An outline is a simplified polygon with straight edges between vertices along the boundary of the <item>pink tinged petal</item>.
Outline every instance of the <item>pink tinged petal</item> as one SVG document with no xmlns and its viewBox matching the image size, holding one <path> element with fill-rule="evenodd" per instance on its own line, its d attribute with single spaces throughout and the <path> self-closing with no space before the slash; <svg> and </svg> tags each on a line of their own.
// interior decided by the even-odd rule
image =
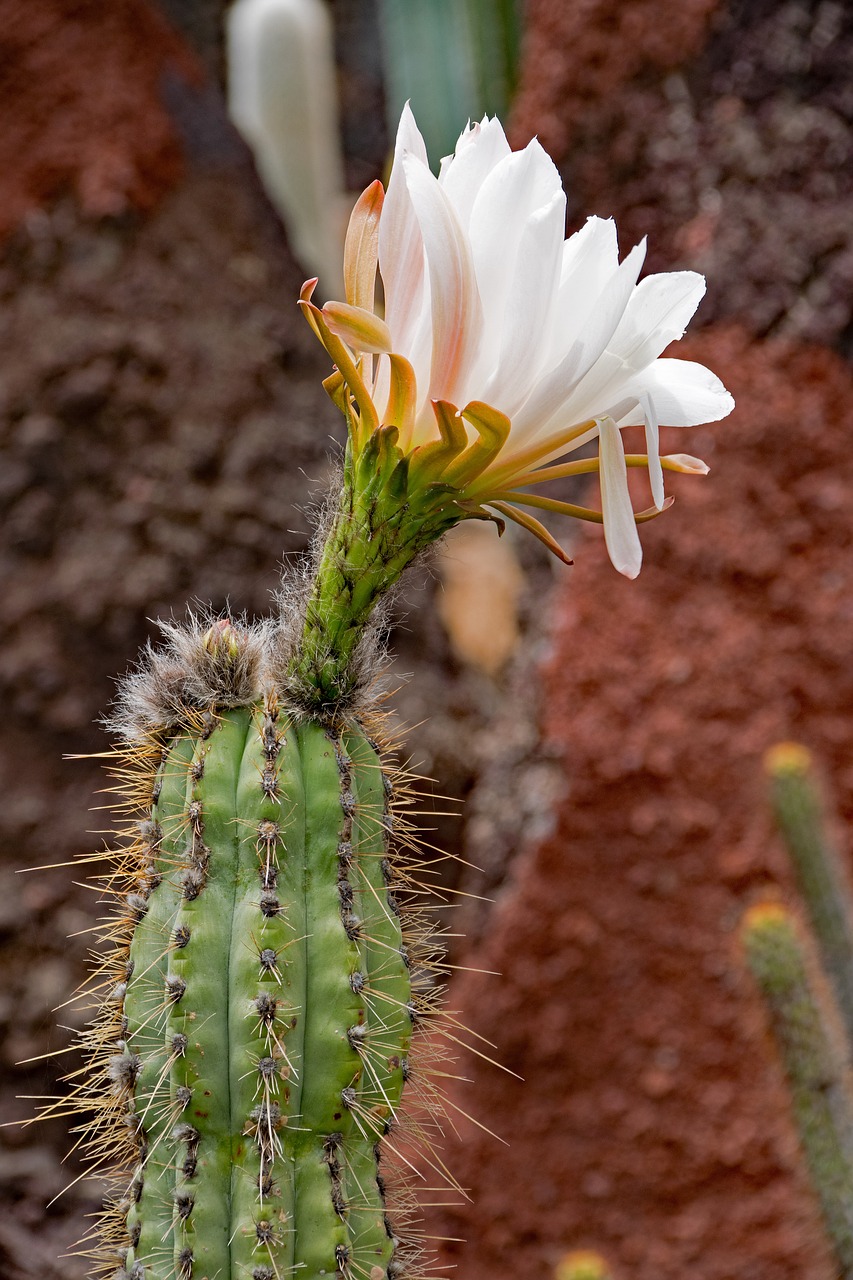
<svg viewBox="0 0 853 1280">
<path fill-rule="evenodd" d="M 385 297 L 385 319 L 391 331 L 395 350 L 409 357 L 412 336 L 425 303 L 425 279 L 422 236 L 409 193 L 402 161 L 404 154 L 415 155 L 427 164 L 426 148 L 408 104 L 403 109 L 397 135 L 394 160 L 380 220 L 378 257 Z"/>
<path fill-rule="evenodd" d="M 627 483 L 627 470 L 621 435 L 612 418 L 604 417 L 598 420 L 600 448 L 600 482 L 605 541 L 610 559 L 617 571 L 632 579 L 639 574 L 642 561 L 642 551 Z"/>
<path fill-rule="evenodd" d="M 619 389 L 620 395 L 639 397 L 644 391 L 653 397 L 658 419 L 661 425 L 687 427 L 720 420 L 728 415 L 734 407 L 734 400 L 722 383 L 710 370 L 698 363 L 670 358 L 660 358 L 639 373 L 626 380 Z M 643 422 L 642 411 L 638 409 L 620 418 L 620 426 L 637 425 Z"/>
<path fill-rule="evenodd" d="M 654 506 L 659 510 L 663 509 L 665 497 L 663 475 L 659 451 L 659 427 L 653 399 L 644 391 L 639 398 L 644 417 L 645 435 L 649 477 Z"/>
<path fill-rule="evenodd" d="M 585 327 L 555 368 L 540 380 L 537 387 L 515 416 L 514 426 L 521 435 L 539 437 L 546 431 L 561 430 L 573 421 L 580 422 L 595 415 L 612 397 L 607 394 L 608 386 L 623 369 L 622 362 L 606 349 L 621 320 L 643 263 L 646 247 L 644 240 L 631 251 L 605 285 Z"/>
<path fill-rule="evenodd" d="M 380 182 L 375 181 L 360 196 L 354 207 L 349 221 L 344 250 L 344 275 L 347 303 L 373 312 L 374 308 L 380 219 L 384 198 L 384 190 Z"/>
<path fill-rule="evenodd" d="M 390 331 L 384 321 L 372 312 L 356 306 L 333 301 L 325 304 L 322 311 L 330 330 L 344 341 L 355 351 L 373 353 L 388 353 L 391 349 Z"/>
<path fill-rule="evenodd" d="M 705 281 L 702 275 L 687 271 L 651 275 L 638 284 L 627 306 L 622 320 L 611 342 L 611 349 L 623 358 L 628 365 L 637 370 L 643 368 L 659 356 L 669 343 L 681 337 L 705 293 Z"/>
<path fill-rule="evenodd" d="M 552 325 L 562 251 L 566 202 L 564 193 L 559 191 L 548 205 L 531 216 L 522 234 L 510 287 L 499 350 L 492 353 L 493 372 L 480 392 L 483 400 L 496 406 L 511 417 L 527 396 L 539 370 Z"/>
<path fill-rule="evenodd" d="M 404 155 L 403 164 L 410 194 L 423 238 L 428 266 L 432 328 L 432 356 L 428 399 L 455 399 L 455 391 L 462 381 L 478 344 L 482 325 L 482 312 L 467 240 L 451 205 L 437 180 L 424 163 L 412 155 Z"/>
<path fill-rule="evenodd" d="M 702 460 L 687 454 L 673 454 L 664 456 L 661 460 L 663 465 L 666 469 L 686 474 L 707 475 L 710 469 L 706 463 Z"/>
<path fill-rule="evenodd" d="M 484 181 L 500 161 L 510 155 L 510 147 L 498 118 L 486 119 L 482 123 L 469 126 L 463 133 L 457 143 L 455 154 L 443 160 L 439 181 L 453 206 L 463 228 L 467 228 L 475 200 Z"/>
</svg>

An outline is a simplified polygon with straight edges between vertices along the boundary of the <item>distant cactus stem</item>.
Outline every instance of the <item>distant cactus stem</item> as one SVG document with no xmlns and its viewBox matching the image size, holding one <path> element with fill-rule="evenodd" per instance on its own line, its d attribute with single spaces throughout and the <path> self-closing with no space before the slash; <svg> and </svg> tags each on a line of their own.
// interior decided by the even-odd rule
<svg viewBox="0 0 853 1280">
<path fill-rule="evenodd" d="M 744 918 L 742 933 L 747 959 L 766 1003 L 772 1028 L 791 1088 L 794 1114 L 810 1175 L 821 1206 L 828 1233 L 844 1280 L 853 1280 L 853 1102 L 851 1098 L 849 1063 L 841 1038 L 837 1015 L 812 975 L 794 919 L 784 907 L 771 902 L 753 907 Z"/>
<path fill-rule="evenodd" d="M 764 758 L 770 784 L 773 809 L 807 907 L 812 927 L 821 952 L 822 961 L 832 984 L 849 1039 L 853 1044 L 853 897 L 849 875 L 829 837 L 819 784 L 810 752 L 798 743 L 783 742 L 773 747 Z"/>
<path fill-rule="evenodd" d="M 554 1280 L 612 1280 L 611 1271 L 603 1256 L 592 1250 L 577 1250 L 568 1253 L 558 1262 L 554 1275 Z"/>
</svg>

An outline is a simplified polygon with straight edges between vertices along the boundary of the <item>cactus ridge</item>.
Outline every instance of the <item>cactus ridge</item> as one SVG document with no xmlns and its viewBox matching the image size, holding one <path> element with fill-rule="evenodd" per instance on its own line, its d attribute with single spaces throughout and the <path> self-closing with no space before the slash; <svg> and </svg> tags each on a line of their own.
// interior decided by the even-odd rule
<svg viewBox="0 0 853 1280">
<path fill-rule="evenodd" d="M 123 1280 L 278 1280 L 289 1275 L 379 1280 L 422 1275 L 427 1264 L 413 1190 L 422 1168 L 459 1193 L 440 1156 L 440 1136 L 449 1114 L 438 1087 L 460 1027 L 442 1020 L 436 979 L 444 972 L 440 943 L 427 911 L 408 811 L 413 801 L 412 777 L 391 763 L 382 745 L 382 716 L 374 709 L 321 722 L 290 705 L 271 677 L 277 640 L 268 624 L 213 632 L 194 618 L 185 629 L 170 625 L 166 649 L 150 653 L 123 692 L 111 771 L 122 821 L 101 888 L 114 909 L 100 928 L 102 954 L 85 997 L 101 1002 L 98 1016 L 82 1035 L 88 1067 L 70 1077 L 71 1093 L 45 1111 L 80 1111 L 79 1140 L 97 1176 L 111 1178 L 114 1192 L 85 1244 L 94 1275 Z M 401 1112 L 404 1087 L 411 1078 L 411 1105 Z M 420 1024 L 432 1024 L 438 1036 L 423 1037 Z"/>
</svg>

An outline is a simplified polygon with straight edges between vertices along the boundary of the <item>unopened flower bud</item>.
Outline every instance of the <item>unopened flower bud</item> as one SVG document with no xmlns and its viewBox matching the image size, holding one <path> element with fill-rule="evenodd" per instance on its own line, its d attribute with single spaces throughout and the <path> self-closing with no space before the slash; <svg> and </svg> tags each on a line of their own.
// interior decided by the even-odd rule
<svg viewBox="0 0 853 1280">
<path fill-rule="evenodd" d="M 230 618 L 224 618 L 216 621 L 207 631 L 202 642 L 205 649 L 212 656 L 217 659 L 235 659 L 240 655 L 241 641 L 241 633 Z"/>
</svg>

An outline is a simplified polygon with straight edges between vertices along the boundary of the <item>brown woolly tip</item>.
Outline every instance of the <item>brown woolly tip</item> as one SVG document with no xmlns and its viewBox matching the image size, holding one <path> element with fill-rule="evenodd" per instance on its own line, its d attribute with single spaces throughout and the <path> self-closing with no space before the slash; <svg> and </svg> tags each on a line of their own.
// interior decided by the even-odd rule
<svg viewBox="0 0 853 1280">
<path fill-rule="evenodd" d="M 258 697 L 266 636 L 269 629 L 268 623 L 247 624 L 245 620 L 190 614 L 186 623 L 159 622 L 164 642 L 156 649 L 150 642 L 142 652 L 137 668 L 126 676 L 121 683 L 112 714 L 107 718 L 107 727 L 128 742 L 140 741 L 194 719 L 198 709 L 249 705 Z"/>
</svg>

